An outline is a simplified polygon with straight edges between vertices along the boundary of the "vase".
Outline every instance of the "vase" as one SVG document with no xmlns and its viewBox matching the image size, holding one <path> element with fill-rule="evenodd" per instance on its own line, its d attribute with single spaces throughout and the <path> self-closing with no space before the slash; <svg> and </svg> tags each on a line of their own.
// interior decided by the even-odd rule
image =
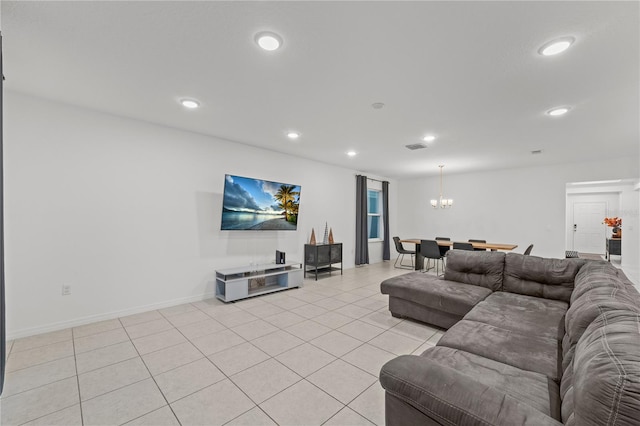
<svg viewBox="0 0 640 426">
<path fill-rule="evenodd" d="M 617 227 L 613 227 L 612 231 L 613 233 L 612 238 L 621 238 L 621 228 Z"/>
</svg>

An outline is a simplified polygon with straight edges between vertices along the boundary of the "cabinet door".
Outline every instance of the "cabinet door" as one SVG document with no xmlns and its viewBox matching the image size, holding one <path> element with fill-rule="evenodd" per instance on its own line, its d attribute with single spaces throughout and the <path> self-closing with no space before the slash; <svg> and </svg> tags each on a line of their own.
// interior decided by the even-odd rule
<svg viewBox="0 0 640 426">
<path fill-rule="evenodd" d="M 334 263 L 341 263 L 342 261 L 342 244 L 334 244 L 332 245 L 331 246 L 331 262 Z"/>
<path fill-rule="evenodd" d="M 332 246 L 328 245 L 317 246 L 317 263 L 318 265 L 322 265 L 329 264 L 331 260 L 331 247 Z"/>
<path fill-rule="evenodd" d="M 317 246 L 313 245 L 305 245 L 305 263 L 311 265 L 315 265 L 316 263 L 317 253 Z"/>
</svg>

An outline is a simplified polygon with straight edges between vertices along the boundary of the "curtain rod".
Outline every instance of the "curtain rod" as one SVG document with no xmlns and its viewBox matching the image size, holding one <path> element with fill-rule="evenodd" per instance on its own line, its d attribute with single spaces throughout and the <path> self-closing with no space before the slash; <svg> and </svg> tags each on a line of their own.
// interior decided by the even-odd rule
<svg viewBox="0 0 640 426">
<path fill-rule="evenodd" d="M 369 180 L 383 183 L 386 182 L 390 184 L 388 181 L 384 181 L 372 178 L 367 177 L 367 180 Z M 361 175 L 355 175 L 358 176 L 363 176 Z"/>
<path fill-rule="evenodd" d="M 384 181 L 380 180 L 367 177 L 367 180 L 369 180 L 383 183 L 386 182 L 390 184 L 388 181 Z"/>
</svg>

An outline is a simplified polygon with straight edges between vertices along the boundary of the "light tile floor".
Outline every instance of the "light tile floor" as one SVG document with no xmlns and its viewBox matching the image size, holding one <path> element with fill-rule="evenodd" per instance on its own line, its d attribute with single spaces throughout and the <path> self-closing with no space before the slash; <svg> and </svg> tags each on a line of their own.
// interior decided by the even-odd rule
<svg viewBox="0 0 640 426">
<path fill-rule="evenodd" d="M 411 271 L 394 269 L 391 261 L 343 271 L 344 275 L 325 276 L 316 281 L 306 278 L 304 287 L 227 304 L 211 299 L 25 338 L 9 342 L 5 389 L 0 400 L 0 424 L 5 425 L 275 425 L 384 425 L 384 392 L 378 381 L 378 373 L 383 364 L 397 355 L 419 353 L 436 344 L 442 334 L 440 330 L 417 323 L 392 317 L 387 310 L 388 298 L 380 293 L 379 285 L 384 279 Z"/>
</svg>

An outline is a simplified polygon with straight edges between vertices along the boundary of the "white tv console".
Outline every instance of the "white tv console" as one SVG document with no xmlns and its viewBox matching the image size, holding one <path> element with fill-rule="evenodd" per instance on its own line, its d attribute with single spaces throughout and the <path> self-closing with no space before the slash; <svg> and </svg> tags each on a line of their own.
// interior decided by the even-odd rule
<svg viewBox="0 0 640 426">
<path fill-rule="evenodd" d="M 245 298 L 302 286 L 303 284 L 303 273 L 302 264 L 297 262 L 288 262 L 283 264 L 269 263 L 270 264 L 253 265 L 216 270 L 216 297 L 225 302 L 229 302 Z"/>
</svg>

